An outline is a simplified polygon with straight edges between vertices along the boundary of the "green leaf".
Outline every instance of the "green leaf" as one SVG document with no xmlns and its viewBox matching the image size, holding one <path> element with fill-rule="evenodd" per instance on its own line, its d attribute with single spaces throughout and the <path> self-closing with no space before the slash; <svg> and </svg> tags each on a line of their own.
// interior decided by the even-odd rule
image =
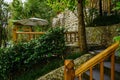
<svg viewBox="0 0 120 80">
<path fill-rule="evenodd" d="M 117 36 L 113 38 L 114 41 L 117 42 L 115 41 L 120 41 L 120 36 Z"/>
</svg>

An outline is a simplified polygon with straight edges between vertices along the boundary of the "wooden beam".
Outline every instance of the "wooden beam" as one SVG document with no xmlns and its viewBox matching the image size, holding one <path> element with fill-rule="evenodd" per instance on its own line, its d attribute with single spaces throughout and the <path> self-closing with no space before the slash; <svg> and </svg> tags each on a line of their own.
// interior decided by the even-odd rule
<svg viewBox="0 0 120 80">
<path fill-rule="evenodd" d="M 15 32 L 18 34 L 45 34 L 45 32 Z"/>
</svg>

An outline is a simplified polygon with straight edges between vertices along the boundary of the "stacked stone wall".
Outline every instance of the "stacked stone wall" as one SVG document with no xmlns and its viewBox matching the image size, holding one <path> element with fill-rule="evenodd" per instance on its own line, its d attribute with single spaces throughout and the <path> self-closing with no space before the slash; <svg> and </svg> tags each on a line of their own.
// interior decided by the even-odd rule
<svg viewBox="0 0 120 80">
<path fill-rule="evenodd" d="M 108 26 L 104 26 L 90 27 L 86 27 L 86 34 L 87 40 L 87 44 L 96 44 L 100 45 L 105 44 L 103 45 L 108 45 L 112 43 L 113 43 L 113 37 L 117 35 L 118 34 L 117 31 L 118 27 L 119 29 L 120 24 L 115 24 L 117 25 Z M 78 31 L 78 19 L 76 15 L 75 14 L 77 13 L 74 13 L 71 11 L 68 10 L 62 13 L 57 15 L 57 17 L 53 19 L 53 27 L 58 26 L 63 26 L 65 27 L 67 31 L 71 32 L 72 31 Z"/>
</svg>

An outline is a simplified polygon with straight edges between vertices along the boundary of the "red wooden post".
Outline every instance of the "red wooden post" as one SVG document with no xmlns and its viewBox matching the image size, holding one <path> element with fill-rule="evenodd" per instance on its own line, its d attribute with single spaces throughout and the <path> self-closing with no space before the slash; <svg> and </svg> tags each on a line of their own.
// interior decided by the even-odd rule
<svg viewBox="0 0 120 80">
<path fill-rule="evenodd" d="M 74 80 L 75 75 L 74 64 L 73 60 L 65 60 L 64 65 L 64 80 Z"/>
</svg>

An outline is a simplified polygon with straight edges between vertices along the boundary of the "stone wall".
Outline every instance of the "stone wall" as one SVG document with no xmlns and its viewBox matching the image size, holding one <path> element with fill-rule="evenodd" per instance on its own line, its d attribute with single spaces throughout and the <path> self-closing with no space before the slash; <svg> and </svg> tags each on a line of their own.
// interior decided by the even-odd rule
<svg viewBox="0 0 120 80">
<path fill-rule="evenodd" d="M 107 26 L 93 27 L 86 27 L 86 36 L 87 42 L 88 44 L 92 44 L 103 45 L 107 47 L 108 46 L 112 44 L 113 42 L 113 37 L 114 37 L 118 35 L 117 29 L 118 29 L 120 24 L 116 24 L 118 25 Z"/>
<path fill-rule="evenodd" d="M 115 24 L 117 25 L 107 26 L 92 27 L 86 27 L 86 34 L 87 40 L 87 44 L 97 44 L 101 45 L 103 44 L 108 46 L 109 45 L 113 42 L 113 37 L 117 35 L 118 34 L 117 31 L 116 33 L 117 27 L 118 29 L 120 24 Z M 56 18 L 53 19 L 53 27 L 58 26 L 64 26 L 67 30 L 68 31 L 78 31 L 78 20 L 76 15 L 78 14 L 71 12 L 73 11 L 65 10 L 67 11 L 60 13 L 62 14 L 58 14 Z"/>
<path fill-rule="evenodd" d="M 52 26 L 54 27 L 59 26 L 63 26 L 69 31 L 77 31 L 78 20 L 74 13 L 72 11 L 66 10 L 67 11 L 60 13 L 62 14 L 58 14 L 56 18 L 53 18 L 53 21 Z"/>
</svg>

